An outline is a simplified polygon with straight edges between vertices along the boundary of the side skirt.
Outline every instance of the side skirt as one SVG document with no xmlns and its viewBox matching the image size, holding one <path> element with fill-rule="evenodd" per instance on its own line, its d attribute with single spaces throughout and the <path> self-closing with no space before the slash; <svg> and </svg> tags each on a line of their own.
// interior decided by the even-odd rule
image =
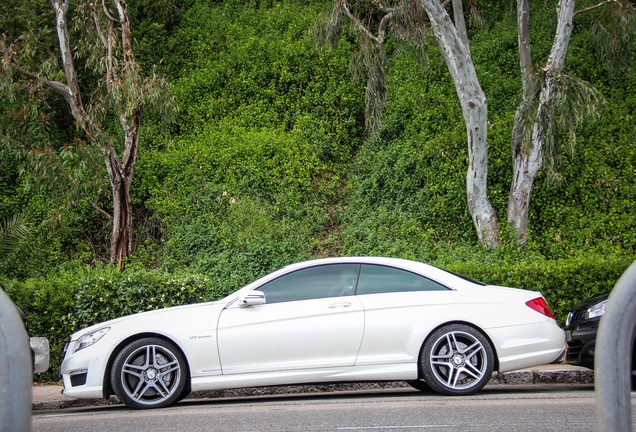
<svg viewBox="0 0 636 432">
<path fill-rule="evenodd" d="M 195 377 L 191 378 L 192 391 L 217 390 L 224 389 L 286 385 L 344 382 L 369 381 L 391 381 L 414 380 L 418 378 L 417 363 L 405 363 L 401 364 L 359 366 L 336 368 L 329 368 L 294 370 L 259 373 L 251 373 Z"/>
</svg>

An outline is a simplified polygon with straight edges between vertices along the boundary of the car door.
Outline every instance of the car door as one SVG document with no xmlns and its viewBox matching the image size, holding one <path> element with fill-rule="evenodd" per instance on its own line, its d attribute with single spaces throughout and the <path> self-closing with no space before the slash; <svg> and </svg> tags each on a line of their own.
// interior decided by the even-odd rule
<svg viewBox="0 0 636 432">
<path fill-rule="evenodd" d="M 365 366 L 379 364 L 395 364 L 416 362 L 423 339 L 422 333 L 444 320 L 449 307 L 457 296 L 456 292 L 434 281 L 416 273 L 388 266 L 380 265 L 363 264 L 360 271 L 356 294 L 365 308 L 365 333 L 363 342 L 356 361 L 356 366 Z"/>
<path fill-rule="evenodd" d="M 218 326 L 218 346 L 223 374 L 278 371 L 323 367 L 353 366 L 362 339 L 364 324 L 364 313 L 361 302 L 353 295 L 359 269 L 359 264 L 329 264 L 302 269 L 286 274 L 255 289 L 265 293 L 266 303 L 261 305 L 242 307 L 236 302 L 230 305 L 221 313 Z"/>
</svg>

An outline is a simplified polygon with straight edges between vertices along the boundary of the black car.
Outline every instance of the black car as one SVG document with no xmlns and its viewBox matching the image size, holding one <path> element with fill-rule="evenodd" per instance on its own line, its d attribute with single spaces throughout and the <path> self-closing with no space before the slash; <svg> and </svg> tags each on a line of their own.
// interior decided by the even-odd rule
<svg viewBox="0 0 636 432">
<path fill-rule="evenodd" d="M 582 302 L 576 306 L 569 312 L 566 322 L 565 330 L 567 346 L 566 361 L 567 363 L 584 367 L 594 369 L 594 360 L 596 337 L 601 317 L 605 312 L 605 308 L 609 297 L 609 293 L 590 298 Z M 636 357 L 634 354 L 635 345 L 632 352 L 632 370 L 636 370 Z"/>
</svg>

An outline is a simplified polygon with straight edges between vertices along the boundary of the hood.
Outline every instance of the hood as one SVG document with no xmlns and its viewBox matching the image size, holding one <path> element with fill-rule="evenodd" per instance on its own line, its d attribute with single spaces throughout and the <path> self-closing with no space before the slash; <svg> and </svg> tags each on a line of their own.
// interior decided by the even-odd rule
<svg viewBox="0 0 636 432">
<path fill-rule="evenodd" d="M 143 319 L 143 317 L 151 317 L 179 310 L 197 308 L 197 307 L 213 305 L 218 302 L 206 302 L 204 303 L 199 303 L 158 309 L 139 313 L 125 316 L 102 322 L 82 329 L 76 332 L 71 336 L 71 340 L 76 340 L 83 335 L 92 331 L 105 327 L 110 327 L 124 323 L 132 319 Z"/>
</svg>

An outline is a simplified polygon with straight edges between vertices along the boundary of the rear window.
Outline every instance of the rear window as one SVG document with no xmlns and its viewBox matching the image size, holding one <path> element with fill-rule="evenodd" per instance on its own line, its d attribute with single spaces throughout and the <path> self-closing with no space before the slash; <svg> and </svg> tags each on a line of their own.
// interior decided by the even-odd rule
<svg viewBox="0 0 636 432">
<path fill-rule="evenodd" d="M 420 275 L 407 271 L 386 266 L 378 265 L 370 265 L 362 264 L 356 295 L 397 292 L 428 291 L 434 291 L 449 290 L 445 286 Z"/>
</svg>

